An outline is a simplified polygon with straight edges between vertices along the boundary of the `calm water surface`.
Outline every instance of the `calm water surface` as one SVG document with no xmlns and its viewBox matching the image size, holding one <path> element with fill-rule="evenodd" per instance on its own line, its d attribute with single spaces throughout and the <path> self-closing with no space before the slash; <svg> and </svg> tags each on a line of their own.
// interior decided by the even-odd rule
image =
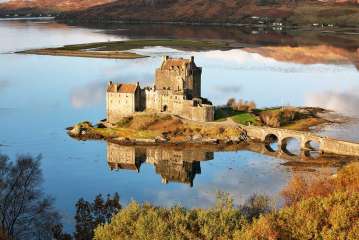
<svg viewBox="0 0 359 240">
<path fill-rule="evenodd" d="M 104 87 L 108 81 L 139 82 L 143 85 L 149 85 L 154 80 L 154 69 L 160 65 L 162 55 L 187 57 L 194 55 L 198 65 L 203 66 L 202 91 L 204 96 L 212 100 L 216 104 L 224 104 L 228 98 L 235 97 L 255 101 L 259 107 L 288 104 L 296 105 L 320 106 L 348 113 L 355 116 L 359 115 L 359 72 L 353 61 L 327 62 L 315 61 L 311 63 L 304 63 L 293 58 L 285 60 L 277 58 L 277 52 L 263 54 L 246 49 L 236 49 L 228 51 L 189 52 L 160 47 L 152 47 L 133 51 L 148 54 L 149 58 L 133 60 L 116 60 L 10 54 L 15 51 L 32 48 L 60 46 L 65 44 L 128 39 L 142 35 L 130 28 L 125 31 L 104 31 L 100 29 L 89 29 L 42 21 L 0 21 L 0 144 L 0 152 L 13 157 L 19 154 L 43 154 L 42 164 L 45 192 L 55 197 L 57 207 L 65 217 L 65 224 L 70 230 L 73 223 L 74 205 L 79 198 L 93 199 L 95 195 L 119 192 L 123 204 L 133 199 L 167 206 L 176 203 L 192 207 L 206 207 L 212 205 L 218 190 L 229 192 L 239 203 L 254 193 L 265 193 L 275 197 L 292 175 L 294 168 L 284 165 L 287 160 L 271 157 L 247 150 L 232 152 L 214 152 L 208 160 L 184 166 L 161 162 L 161 164 L 141 159 L 140 172 L 129 170 L 111 171 L 111 165 L 107 160 L 107 143 L 100 141 L 79 142 L 68 137 L 64 128 L 82 120 L 96 121 L 105 117 Z M 342 126 L 331 126 L 322 130 L 322 134 L 334 136 L 349 140 L 359 141 L 359 128 L 355 122 Z M 181 179 L 189 179 L 193 186 L 189 183 L 180 183 Z M 279 48 L 275 51 L 285 51 Z"/>
</svg>

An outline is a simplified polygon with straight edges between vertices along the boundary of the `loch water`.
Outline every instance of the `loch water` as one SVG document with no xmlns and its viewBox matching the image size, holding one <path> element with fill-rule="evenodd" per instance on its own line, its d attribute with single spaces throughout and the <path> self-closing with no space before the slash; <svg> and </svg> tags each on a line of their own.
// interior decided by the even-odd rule
<svg viewBox="0 0 359 240">
<path fill-rule="evenodd" d="M 124 205 L 132 199 L 164 206 L 179 204 L 189 207 L 205 207 L 212 206 L 218 191 L 228 192 L 239 204 L 255 193 L 267 194 L 280 201 L 278 193 L 288 182 L 294 173 L 335 170 L 336 164 L 310 165 L 302 168 L 287 164 L 290 160 L 268 155 L 246 148 L 229 151 L 214 149 L 199 150 L 183 149 L 139 149 L 118 146 L 102 141 L 77 141 L 66 134 L 65 128 L 83 120 L 95 122 L 105 117 L 104 89 L 108 81 L 129 82 L 140 82 L 141 86 L 150 85 L 154 79 L 154 70 L 161 62 L 162 56 L 185 57 L 195 56 L 196 64 L 203 67 L 202 84 L 202 95 L 217 105 L 225 104 L 230 97 L 255 101 L 258 107 L 286 105 L 323 107 L 355 117 L 359 115 L 359 39 L 359 35 L 341 33 L 303 33 L 299 39 L 296 34 L 268 31 L 244 31 L 234 28 L 175 26 L 152 26 L 132 25 L 84 27 L 68 25 L 51 21 L 31 20 L 0 21 L 0 153 L 8 155 L 13 159 L 20 154 L 42 155 L 41 167 L 44 175 L 44 191 L 55 198 L 55 207 L 63 214 L 66 228 L 72 229 L 76 201 L 81 197 L 90 200 L 100 193 L 105 194 L 118 192 Z M 132 50 L 151 57 L 132 60 L 121 60 L 15 54 L 14 52 L 27 49 L 61 46 L 67 44 L 133 39 L 158 38 L 219 39 L 238 42 L 239 48 L 230 50 L 184 51 L 159 46 Z M 359 126 L 355 121 L 347 124 L 324 127 L 317 133 L 359 142 Z M 127 153 L 136 155 L 136 165 L 116 165 L 110 161 L 117 156 L 122 157 Z M 169 156 L 177 156 L 176 161 L 156 157 L 156 152 L 164 152 Z M 345 45 L 342 38 L 349 38 Z"/>
</svg>

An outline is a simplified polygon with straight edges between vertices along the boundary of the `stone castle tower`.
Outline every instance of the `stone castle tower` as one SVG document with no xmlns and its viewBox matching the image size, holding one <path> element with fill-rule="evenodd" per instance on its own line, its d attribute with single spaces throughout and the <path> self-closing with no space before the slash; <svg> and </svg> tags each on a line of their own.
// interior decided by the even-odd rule
<svg viewBox="0 0 359 240">
<path fill-rule="evenodd" d="M 161 65 L 161 67 L 156 70 L 156 75 L 155 86 L 157 90 L 173 90 L 173 92 L 177 94 L 186 96 L 187 99 L 197 98 L 201 98 L 201 80 L 202 68 L 196 66 L 193 56 L 190 60 L 182 59 L 172 59 L 167 56 L 165 56 Z"/>
<path fill-rule="evenodd" d="M 115 84 L 110 82 L 107 89 L 106 99 L 107 117 L 108 121 L 113 123 L 119 121 L 122 117 L 131 115 L 137 112 L 162 112 L 177 115 L 192 120 L 205 122 L 214 120 L 214 108 L 211 102 L 206 99 L 201 97 L 201 80 L 202 68 L 196 66 L 193 56 L 191 59 L 184 59 L 180 58 L 176 59 L 165 56 L 161 65 L 156 71 L 155 76 L 155 81 L 153 87 L 146 87 L 142 89 L 139 84 Z"/>
</svg>

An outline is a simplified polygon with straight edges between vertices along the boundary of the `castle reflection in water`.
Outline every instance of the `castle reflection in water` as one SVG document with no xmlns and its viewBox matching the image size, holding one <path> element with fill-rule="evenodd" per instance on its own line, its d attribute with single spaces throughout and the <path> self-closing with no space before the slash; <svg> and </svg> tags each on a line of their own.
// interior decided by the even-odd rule
<svg viewBox="0 0 359 240">
<path fill-rule="evenodd" d="M 108 142 L 107 147 L 107 156 L 108 164 L 111 170 L 131 170 L 139 172 L 142 164 L 146 163 L 154 165 L 156 173 L 162 177 L 162 182 L 166 184 L 170 182 L 186 183 L 192 187 L 195 176 L 201 173 L 200 161 L 212 160 L 214 157 L 214 153 L 203 150 L 183 149 L 176 148 L 156 147 L 126 146 L 119 145 Z"/>
<path fill-rule="evenodd" d="M 160 174 L 163 183 L 175 182 L 188 184 L 192 187 L 196 175 L 201 173 L 201 166 L 200 161 L 214 160 L 214 152 L 219 152 L 228 151 L 232 152 L 237 151 L 247 151 L 254 152 L 267 157 L 284 160 L 281 165 L 287 166 L 289 171 L 301 172 L 314 171 L 319 171 L 324 167 L 336 168 L 341 167 L 349 162 L 359 160 L 349 156 L 342 156 L 339 158 L 335 155 L 330 155 L 309 151 L 299 151 L 298 155 L 288 151 L 284 151 L 280 148 L 276 150 L 270 149 L 267 144 L 255 143 L 240 145 L 233 145 L 214 147 L 201 147 L 149 146 L 125 146 L 109 142 L 107 144 L 107 158 L 108 164 L 111 170 L 130 170 L 139 172 L 142 164 L 145 163 L 154 165 L 156 174 Z"/>
</svg>

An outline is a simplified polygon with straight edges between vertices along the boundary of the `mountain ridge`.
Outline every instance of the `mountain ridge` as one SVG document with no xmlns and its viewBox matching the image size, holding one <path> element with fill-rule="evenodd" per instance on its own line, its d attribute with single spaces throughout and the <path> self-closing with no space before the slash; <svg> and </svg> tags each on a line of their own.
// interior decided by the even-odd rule
<svg viewBox="0 0 359 240">
<path fill-rule="evenodd" d="M 359 0 L 332 0 L 328 1 L 324 0 L 303 0 L 299 1 L 293 0 L 116 0 L 52 0 L 34 0 L 30 1 L 22 0 L 12 0 L 8 2 L 0 4 L 0 10 L 13 11 L 24 9 L 34 9 L 38 11 L 50 10 L 60 13 L 59 19 L 64 21 L 95 22 L 120 21 L 125 22 L 142 22 L 146 23 L 157 22 L 193 23 L 210 24 L 262 24 L 282 23 L 285 25 L 304 26 L 302 25 L 359 26 Z"/>
</svg>

